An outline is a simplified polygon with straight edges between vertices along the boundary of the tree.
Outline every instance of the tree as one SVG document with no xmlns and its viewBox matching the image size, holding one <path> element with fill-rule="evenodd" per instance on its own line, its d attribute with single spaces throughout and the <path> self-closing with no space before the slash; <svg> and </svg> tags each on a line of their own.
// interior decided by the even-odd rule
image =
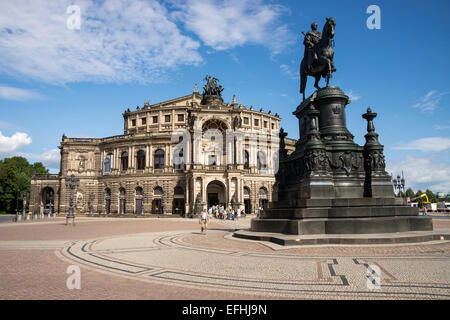
<svg viewBox="0 0 450 320">
<path fill-rule="evenodd" d="M 428 198 L 431 203 L 436 203 L 437 201 L 435 194 L 430 190 L 428 188 L 425 193 L 427 194 Z"/>
<path fill-rule="evenodd" d="M 424 206 L 423 205 L 423 198 L 418 198 L 417 200 L 419 208 L 420 207 Z M 415 197 L 418 197 L 422 195 L 423 193 L 420 189 L 416 192 Z"/>
<path fill-rule="evenodd" d="M 29 193 L 32 174 L 48 174 L 48 169 L 46 169 L 42 163 L 38 162 L 31 164 L 24 157 L 13 157 L 11 158 L 5 158 L 4 160 L 0 160 L 0 212 L 14 213 L 17 209 L 21 210 L 23 205 L 21 200 L 24 193 Z"/>
<path fill-rule="evenodd" d="M 408 188 L 405 193 L 406 197 L 413 198 L 415 195 L 412 189 L 410 188 Z"/>
</svg>

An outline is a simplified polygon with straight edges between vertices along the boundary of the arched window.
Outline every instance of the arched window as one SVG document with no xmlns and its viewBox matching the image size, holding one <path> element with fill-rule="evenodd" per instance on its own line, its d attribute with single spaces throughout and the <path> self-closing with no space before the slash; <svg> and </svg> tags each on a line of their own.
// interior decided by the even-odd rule
<svg viewBox="0 0 450 320">
<path fill-rule="evenodd" d="M 154 168 L 157 169 L 164 169 L 164 162 L 165 154 L 163 150 L 159 149 L 155 151 L 154 158 Z"/>
<path fill-rule="evenodd" d="M 174 168 L 177 169 L 183 169 L 184 167 L 184 153 L 183 149 L 179 149 L 174 151 Z"/>
<path fill-rule="evenodd" d="M 248 151 L 244 150 L 244 169 L 248 169 L 250 168 L 249 159 L 249 155 Z"/>
<path fill-rule="evenodd" d="M 104 172 L 105 174 L 109 174 L 111 171 L 112 155 L 109 154 L 105 157 L 104 162 Z"/>
<path fill-rule="evenodd" d="M 144 195 L 142 187 L 138 187 L 137 189 L 136 187 L 136 196 L 142 196 Z"/>
<path fill-rule="evenodd" d="M 155 186 L 154 192 L 154 196 L 162 196 L 163 194 L 164 193 L 162 188 L 158 186 L 156 188 Z"/>
<path fill-rule="evenodd" d="M 177 185 L 174 189 L 174 196 L 183 196 L 184 198 L 184 191 L 182 187 L 178 186 Z"/>
<path fill-rule="evenodd" d="M 145 164 L 146 156 L 145 151 L 141 150 L 139 150 L 137 154 L 137 168 L 138 170 L 142 170 L 145 169 Z"/>
<path fill-rule="evenodd" d="M 264 152 L 260 151 L 259 151 L 257 155 L 257 162 L 258 170 L 262 170 L 267 168 L 266 157 Z"/>
<path fill-rule="evenodd" d="M 123 152 L 121 156 L 121 160 L 122 170 L 127 170 L 128 168 L 128 152 L 124 151 L 126 152 Z"/>
</svg>

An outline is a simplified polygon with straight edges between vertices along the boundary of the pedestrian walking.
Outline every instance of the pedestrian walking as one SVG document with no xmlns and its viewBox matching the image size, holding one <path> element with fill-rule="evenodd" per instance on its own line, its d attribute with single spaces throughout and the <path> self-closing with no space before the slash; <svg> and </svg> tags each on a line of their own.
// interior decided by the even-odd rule
<svg viewBox="0 0 450 320">
<path fill-rule="evenodd" d="M 200 217 L 201 231 L 202 234 L 205 234 L 207 229 L 207 225 L 209 218 L 208 213 L 206 209 L 203 209 L 203 210 Z"/>
</svg>

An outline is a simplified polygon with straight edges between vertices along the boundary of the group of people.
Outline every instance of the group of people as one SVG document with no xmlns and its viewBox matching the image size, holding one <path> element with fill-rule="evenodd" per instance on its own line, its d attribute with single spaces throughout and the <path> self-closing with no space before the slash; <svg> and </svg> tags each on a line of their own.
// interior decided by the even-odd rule
<svg viewBox="0 0 450 320">
<path fill-rule="evenodd" d="M 241 215 L 245 216 L 245 212 L 239 208 L 238 209 L 234 209 L 230 206 L 227 210 L 223 205 L 214 205 L 208 209 L 208 214 L 212 217 L 214 217 L 218 219 L 227 220 L 238 220 L 241 216 Z"/>
<path fill-rule="evenodd" d="M 208 209 L 203 209 L 200 217 L 201 231 L 203 234 L 207 228 L 207 224 L 212 216 L 217 219 L 228 220 L 237 220 L 246 215 L 245 211 L 239 208 L 234 210 L 231 206 L 227 209 L 222 205 L 214 205 Z"/>
</svg>

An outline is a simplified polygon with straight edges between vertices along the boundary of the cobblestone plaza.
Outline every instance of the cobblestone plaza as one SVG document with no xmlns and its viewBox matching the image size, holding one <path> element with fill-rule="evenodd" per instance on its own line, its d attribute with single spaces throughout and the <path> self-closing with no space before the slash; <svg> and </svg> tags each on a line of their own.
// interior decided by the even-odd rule
<svg viewBox="0 0 450 320">
<path fill-rule="evenodd" d="M 212 219 L 206 235 L 201 235 L 197 219 L 168 218 L 164 219 L 148 218 L 77 218 L 76 226 L 66 225 L 63 218 L 0 224 L 0 249 L 1 271 L 0 298 L 5 299 L 235 299 L 446 299 L 450 297 L 449 242 L 439 241 L 394 245 L 370 245 L 282 246 L 268 242 L 237 239 L 232 237 L 232 231 L 249 228 L 251 216 L 237 221 Z M 80 266 L 80 289 L 67 289 L 68 266 Z M 379 288 L 368 287 L 368 266 L 377 266 L 380 271 Z M 435 230 L 447 233 L 450 229 L 450 220 L 436 217 L 433 221 Z"/>
</svg>

